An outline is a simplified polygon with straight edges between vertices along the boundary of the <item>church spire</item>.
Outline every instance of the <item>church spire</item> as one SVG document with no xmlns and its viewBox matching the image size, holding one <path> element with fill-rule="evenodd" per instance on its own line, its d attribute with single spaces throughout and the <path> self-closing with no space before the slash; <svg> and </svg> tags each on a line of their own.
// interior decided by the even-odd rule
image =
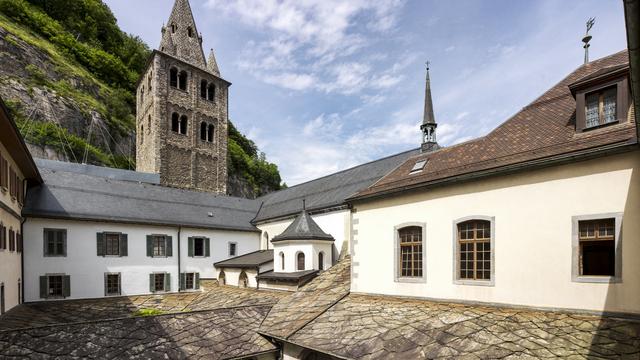
<svg viewBox="0 0 640 360">
<path fill-rule="evenodd" d="M 220 73 L 215 56 L 214 51 L 215 50 L 211 49 L 207 63 L 207 68 L 210 72 L 219 77 L 220 77 Z"/>
<path fill-rule="evenodd" d="M 201 45 L 202 39 L 198 32 L 191 8 L 188 0 L 175 0 L 173 8 L 166 27 L 163 31 L 160 47 L 161 51 L 169 52 L 173 48 L 174 52 L 172 55 L 184 61 L 204 69 L 206 66 L 205 57 Z"/>
<path fill-rule="evenodd" d="M 439 147 L 436 140 L 436 132 L 437 124 L 435 121 L 431 91 L 430 77 L 429 70 L 430 62 L 426 62 L 426 76 L 425 95 L 424 108 L 423 121 L 420 129 L 422 130 L 423 138 L 422 145 L 421 147 L 423 152 L 426 152 L 438 149 Z"/>
</svg>

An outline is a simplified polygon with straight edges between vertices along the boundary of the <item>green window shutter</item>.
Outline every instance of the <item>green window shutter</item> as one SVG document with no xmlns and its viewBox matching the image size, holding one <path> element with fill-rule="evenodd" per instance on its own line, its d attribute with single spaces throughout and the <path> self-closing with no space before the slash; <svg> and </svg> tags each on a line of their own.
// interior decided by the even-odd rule
<svg viewBox="0 0 640 360">
<path fill-rule="evenodd" d="M 121 234 L 120 237 L 120 255 L 121 257 L 126 256 L 128 256 L 128 234 Z"/>
<path fill-rule="evenodd" d="M 189 237 L 188 240 L 188 255 L 189 257 L 193 257 L 194 255 L 194 239 L 193 237 Z"/>
<path fill-rule="evenodd" d="M 97 233 L 97 256 L 105 256 L 105 250 L 104 237 L 104 233 Z"/>
<path fill-rule="evenodd" d="M 180 290 L 185 290 L 186 286 L 186 273 L 181 273 L 180 276 Z"/>
<path fill-rule="evenodd" d="M 155 276 L 152 272 L 150 275 L 149 273 L 149 290 L 152 294 L 153 293 L 155 289 L 154 284 Z"/>
<path fill-rule="evenodd" d="M 170 273 L 165 273 L 165 283 L 164 290 L 168 292 L 171 291 Z"/>
<path fill-rule="evenodd" d="M 195 289 L 200 289 L 200 275 L 199 273 L 195 273 Z"/>
<path fill-rule="evenodd" d="M 166 256 L 168 257 L 172 257 L 172 238 L 171 236 L 167 236 L 166 239 Z"/>
<path fill-rule="evenodd" d="M 210 255 L 210 240 L 209 238 L 205 238 L 205 257 L 209 257 Z"/>
<path fill-rule="evenodd" d="M 70 297 L 70 277 L 69 275 L 65 275 L 63 278 L 63 295 L 66 299 L 66 297 Z"/>
<path fill-rule="evenodd" d="M 40 287 L 40 298 L 46 299 L 48 294 L 47 287 L 47 276 L 41 276 L 39 277 Z"/>
<path fill-rule="evenodd" d="M 146 236 L 147 242 L 147 247 L 146 245 L 147 251 L 147 257 L 152 257 L 153 255 L 153 237 L 152 235 L 148 235 Z"/>
<path fill-rule="evenodd" d="M 61 233 L 60 237 L 61 235 L 63 246 L 63 254 L 62 254 L 65 258 L 67 255 L 67 232 L 66 230 L 62 232 Z"/>
<path fill-rule="evenodd" d="M 107 282 L 108 274 L 106 273 L 104 273 L 104 295 L 107 296 Z"/>
</svg>

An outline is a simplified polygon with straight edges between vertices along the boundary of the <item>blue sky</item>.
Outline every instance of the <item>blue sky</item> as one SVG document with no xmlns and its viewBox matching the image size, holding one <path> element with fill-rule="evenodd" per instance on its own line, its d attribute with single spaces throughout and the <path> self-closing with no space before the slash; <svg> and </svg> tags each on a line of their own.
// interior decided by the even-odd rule
<svg viewBox="0 0 640 360">
<path fill-rule="evenodd" d="M 580 65 L 583 60 L 582 38 L 587 18 L 596 16 L 591 49 L 592 60 L 627 48 L 622 3 L 618 0 L 543 0 L 530 1 L 496 0 L 424 1 L 412 0 L 190 0 L 206 52 L 213 47 L 223 77 L 233 83 L 230 92 L 230 118 L 238 128 L 256 142 L 269 160 L 278 164 L 284 181 L 292 185 L 375 159 L 419 146 L 424 92 L 425 60 L 430 60 L 434 104 L 440 145 L 450 145 L 486 134 Z M 174 0 L 107 0 L 123 30 L 138 35 L 154 49 L 159 45 L 161 25 L 168 19 Z"/>
</svg>

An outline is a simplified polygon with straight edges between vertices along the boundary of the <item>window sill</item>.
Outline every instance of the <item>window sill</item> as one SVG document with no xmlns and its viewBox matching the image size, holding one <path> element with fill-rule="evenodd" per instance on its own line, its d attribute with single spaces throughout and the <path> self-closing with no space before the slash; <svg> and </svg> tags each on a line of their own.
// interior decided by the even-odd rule
<svg viewBox="0 0 640 360">
<path fill-rule="evenodd" d="M 151 258 L 155 258 L 162 259 L 169 258 L 170 256 L 163 255 L 165 256 L 157 255 L 153 255 L 155 256 L 151 256 Z"/>
<path fill-rule="evenodd" d="M 612 276 L 574 276 L 572 280 L 573 282 L 584 283 L 601 283 L 605 284 L 612 283 L 622 283 L 622 279 L 620 277 Z"/>
<path fill-rule="evenodd" d="M 454 284 L 459 285 L 481 286 L 486 286 L 491 287 L 495 286 L 495 281 L 493 280 L 464 280 L 456 279 L 455 281 L 454 279 Z"/>
<path fill-rule="evenodd" d="M 611 122 L 600 124 L 594 126 L 586 127 L 583 130 L 582 128 L 582 132 L 586 132 L 598 129 L 609 126 L 618 124 L 621 122 L 620 119 L 618 119 L 616 120 Z"/>
<path fill-rule="evenodd" d="M 65 255 L 52 255 L 46 254 L 42 256 L 45 258 L 64 258 L 67 256 Z"/>
<path fill-rule="evenodd" d="M 426 283 L 426 277 L 396 277 L 395 282 L 400 283 Z"/>
<path fill-rule="evenodd" d="M 104 295 L 106 296 L 104 297 L 117 297 L 122 296 L 121 293 L 109 293 Z"/>
</svg>

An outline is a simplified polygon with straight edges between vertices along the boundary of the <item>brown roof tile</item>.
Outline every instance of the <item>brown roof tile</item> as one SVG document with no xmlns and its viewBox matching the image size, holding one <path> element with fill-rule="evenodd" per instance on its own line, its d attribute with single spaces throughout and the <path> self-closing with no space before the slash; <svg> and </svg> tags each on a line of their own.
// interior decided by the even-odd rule
<svg viewBox="0 0 640 360">
<path fill-rule="evenodd" d="M 389 174 L 367 189 L 363 190 L 350 199 L 360 199 L 436 183 L 459 176 L 507 168 L 514 165 L 539 161 L 548 161 L 555 157 L 618 145 L 637 143 L 634 122 L 626 122 L 583 133 L 575 133 L 575 101 L 568 86 L 576 81 L 597 73 L 606 68 L 617 69 L 628 62 L 627 51 L 623 51 L 580 67 L 541 96 L 487 135 L 474 140 L 428 153 L 413 156 Z M 429 159 L 423 171 L 417 174 L 409 175 L 411 169 L 417 160 Z"/>
</svg>

